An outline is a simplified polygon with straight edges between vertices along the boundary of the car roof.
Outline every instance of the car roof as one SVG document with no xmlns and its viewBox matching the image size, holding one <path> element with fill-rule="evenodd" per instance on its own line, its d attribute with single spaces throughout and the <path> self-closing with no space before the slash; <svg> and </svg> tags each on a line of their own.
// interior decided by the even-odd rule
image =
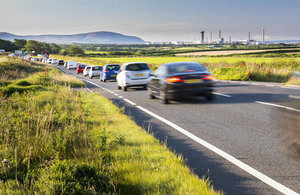
<svg viewBox="0 0 300 195">
<path fill-rule="evenodd" d="M 149 64 L 145 62 L 130 62 L 128 63 L 124 63 L 123 66 L 125 66 L 133 64 Z"/>
<path fill-rule="evenodd" d="M 169 66 L 184 65 L 203 65 L 197 62 L 175 62 L 173 63 L 167 63 L 162 65 L 165 66 Z"/>
</svg>

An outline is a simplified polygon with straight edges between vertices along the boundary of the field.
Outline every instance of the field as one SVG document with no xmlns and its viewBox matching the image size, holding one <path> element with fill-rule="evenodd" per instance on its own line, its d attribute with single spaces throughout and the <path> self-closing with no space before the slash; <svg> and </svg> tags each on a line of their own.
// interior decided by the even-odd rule
<svg viewBox="0 0 300 195">
<path fill-rule="evenodd" d="M 187 61 L 203 63 L 205 65 L 216 75 L 218 79 L 223 80 L 231 80 L 254 81 L 279 82 L 286 83 L 291 79 L 291 73 L 294 71 L 300 71 L 300 57 L 272 57 L 268 58 L 256 57 L 81 57 L 59 56 L 50 56 L 57 58 L 67 60 L 76 60 L 77 62 L 81 62 L 93 65 L 103 65 L 111 63 L 117 63 L 122 64 L 122 63 L 138 61 L 139 62 L 145 62 L 149 63 L 153 70 L 154 70 L 160 65 L 165 63 Z"/>
<path fill-rule="evenodd" d="M 123 113 L 123 109 L 114 105 L 107 99 L 96 93 L 87 93 L 83 82 L 64 74 L 53 67 L 34 63 L 25 62 L 18 59 L 10 59 L 5 62 L 0 63 L 0 76 L 1 80 L 0 91 L 0 158 L 1 162 L 0 167 L 0 194 L 220 194 L 220 192 L 215 192 L 207 179 L 200 179 L 189 170 L 181 156 L 173 154 L 164 143 L 161 143 L 132 121 Z"/>
<path fill-rule="evenodd" d="M 259 50 L 230 50 L 212 51 L 202 51 L 198 52 L 182 53 L 176 54 L 176 56 L 214 56 L 225 55 L 242 54 L 260 53 L 269 52 L 285 51 L 289 51 L 289 50 L 293 51 L 294 50 L 298 50 L 294 48 L 289 48 L 291 49 L 277 49 Z M 286 52 L 289 54 L 297 54 L 297 52 Z"/>
</svg>

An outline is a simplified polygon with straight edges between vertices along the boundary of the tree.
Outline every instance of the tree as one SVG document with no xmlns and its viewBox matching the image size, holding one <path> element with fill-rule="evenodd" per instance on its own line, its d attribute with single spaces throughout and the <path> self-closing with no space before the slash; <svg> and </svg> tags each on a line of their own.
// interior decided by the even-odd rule
<svg viewBox="0 0 300 195">
<path fill-rule="evenodd" d="M 14 39 L 14 46 L 15 44 L 18 49 L 23 49 L 25 46 L 27 42 L 25 39 Z"/>
<path fill-rule="evenodd" d="M 18 49 L 16 45 L 15 45 L 11 42 L 7 40 L 4 40 L 0 39 L 0 49 L 4 49 L 4 50 L 13 52 L 14 50 Z"/>
<path fill-rule="evenodd" d="M 39 42 L 40 52 L 42 53 L 46 53 L 50 54 L 51 52 L 51 48 L 49 44 L 44 42 Z"/>
<path fill-rule="evenodd" d="M 35 53 L 39 53 L 41 52 L 41 48 L 39 42 L 34 40 L 31 40 L 27 41 L 27 42 L 25 46 L 25 49 L 29 52 L 35 51 Z"/>
<path fill-rule="evenodd" d="M 61 49 L 62 48 L 57 45 L 53 43 L 50 44 L 51 52 L 53 54 L 58 54 Z"/>
<path fill-rule="evenodd" d="M 75 46 L 72 46 L 67 49 L 67 54 L 74 54 L 72 55 L 84 54 L 84 50 L 79 47 Z"/>
</svg>

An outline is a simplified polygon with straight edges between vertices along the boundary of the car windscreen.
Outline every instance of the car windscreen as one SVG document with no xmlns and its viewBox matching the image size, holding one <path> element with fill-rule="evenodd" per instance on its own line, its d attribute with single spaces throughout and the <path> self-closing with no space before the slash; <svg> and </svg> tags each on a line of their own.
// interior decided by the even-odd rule
<svg viewBox="0 0 300 195">
<path fill-rule="evenodd" d="M 85 68 L 85 65 L 79 65 L 79 68 Z"/>
<path fill-rule="evenodd" d="M 119 70 L 120 68 L 120 66 L 118 65 L 108 65 L 107 67 L 106 65 L 106 70 Z"/>
<path fill-rule="evenodd" d="M 98 66 L 96 66 L 92 68 L 94 69 L 92 70 L 102 70 L 102 67 Z"/>
<path fill-rule="evenodd" d="M 181 65 L 177 65 L 169 66 L 168 69 L 168 73 L 171 74 L 181 73 L 194 72 L 201 72 L 206 71 L 206 68 L 201 65 L 195 64 L 183 64 Z"/>
<path fill-rule="evenodd" d="M 139 71 L 148 70 L 150 69 L 148 65 L 149 64 L 130 64 L 126 66 L 125 70 L 130 71 Z"/>
</svg>

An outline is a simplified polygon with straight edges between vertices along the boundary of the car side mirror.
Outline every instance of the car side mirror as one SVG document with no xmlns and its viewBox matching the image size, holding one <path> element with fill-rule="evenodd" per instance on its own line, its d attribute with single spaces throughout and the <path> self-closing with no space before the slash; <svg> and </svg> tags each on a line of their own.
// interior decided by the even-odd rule
<svg viewBox="0 0 300 195">
<path fill-rule="evenodd" d="M 157 75 L 153 73 L 150 73 L 150 76 L 153 77 L 157 77 Z"/>
</svg>

